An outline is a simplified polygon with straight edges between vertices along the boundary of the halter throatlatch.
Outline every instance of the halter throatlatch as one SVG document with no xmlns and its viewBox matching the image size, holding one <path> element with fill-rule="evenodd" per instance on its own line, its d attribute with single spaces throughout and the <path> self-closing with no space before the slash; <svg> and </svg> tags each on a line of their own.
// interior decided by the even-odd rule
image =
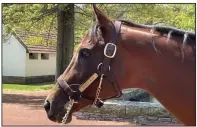
<svg viewBox="0 0 197 127">
<path fill-rule="evenodd" d="M 96 106 L 100 108 L 104 104 L 102 100 L 99 97 L 100 92 L 102 88 L 102 84 L 104 77 L 109 77 L 109 73 L 111 69 L 110 65 L 112 58 L 114 58 L 116 54 L 117 48 L 116 44 L 118 35 L 120 30 L 121 24 L 121 22 L 119 21 L 115 21 L 112 33 L 112 37 L 110 41 L 107 43 L 106 44 L 104 50 L 104 58 L 102 62 L 97 66 L 98 72 L 99 73 L 94 73 L 86 82 L 81 85 L 78 86 L 80 87 L 76 90 L 72 89 L 72 85 L 68 85 L 68 84 L 65 80 L 63 75 L 60 76 L 57 80 L 57 81 L 60 86 L 68 95 L 70 100 L 69 103 L 69 107 L 67 108 L 67 112 L 63 118 L 62 123 L 65 123 L 68 117 L 74 103 L 78 103 L 81 102 L 89 104 L 91 103 Z M 82 96 L 82 94 L 99 76 L 100 78 L 99 85 L 98 85 L 95 98 L 96 99 L 92 100 L 88 99 Z M 114 97 L 119 97 L 123 94 L 122 93 L 119 87 L 116 85 L 114 80 L 111 80 L 112 83 L 117 92 L 117 95 Z"/>
</svg>

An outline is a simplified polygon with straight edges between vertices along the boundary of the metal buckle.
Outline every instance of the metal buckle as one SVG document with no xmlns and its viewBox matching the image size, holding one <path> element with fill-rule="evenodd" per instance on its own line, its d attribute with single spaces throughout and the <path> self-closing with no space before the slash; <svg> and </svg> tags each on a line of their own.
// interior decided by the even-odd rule
<svg viewBox="0 0 197 127">
<path fill-rule="evenodd" d="M 117 46 L 114 44 L 110 42 L 111 43 L 107 43 L 104 49 L 104 55 L 109 58 L 114 58 L 115 55 L 117 50 Z M 107 46 L 114 46 L 114 50 L 112 55 L 108 55 L 107 53 L 107 49 L 110 48 Z"/>
</svg>

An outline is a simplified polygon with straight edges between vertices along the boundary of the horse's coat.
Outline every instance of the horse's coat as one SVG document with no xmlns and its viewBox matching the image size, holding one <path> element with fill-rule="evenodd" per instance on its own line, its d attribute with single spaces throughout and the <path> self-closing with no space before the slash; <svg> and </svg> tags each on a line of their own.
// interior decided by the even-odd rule
<svg viewBox="0 0 197 127">
<path fill-rule="evenodd" d="M 196 121 L 195 110 L 196 106 L 195 99 L 195 51 L 196 39 L 194 33 L 173 28 L 139 25 L 126 21 L 122 21 L 121 29 L 117 39 L 117 52 L 115 58 L 113 58 L 110 65 L 111 69 L 108 75 L 103 80 L 101 92 L 99 96 L 102 100 L 114 96 L 118 92 L 113 88 L 115 82 L 121 89 L 130 88 L 137 88 L 144 89 L 155 97 L 169 111 L 179 120 L 186 125 L 195 125 Z M 103 61 L 103 53 L 106 43 L 111 40 L 112 26 L 113 22 L 98 9 L 99 8 L 93 7 L 98 24 L 95 24 L 91 31 L 85 36 L 79 49 L 73 57 L 71 63 L 64 73 L 65 77 L 65 81 L 69 84 L 81 84 L 87 80 L 93 73 L 97 72 L 97 66 Z M 48 116 L 51 120 L 60 122 L 65 112 L 64 105 L 69 102 L 69 98 L 60 87 L 54 87 L 47 98 L 47 102 L 45 106 Z M 94 99 L 99 80 L 96 80 L 84 91 L 82 95 L 87 98 Z M 71 113 L 77 111 L 90 104 L 80 101 L 80 103 L 74 104 Z M 67 123 L 71 121 L 71 115 L 70 113 Z"/>
</svg>

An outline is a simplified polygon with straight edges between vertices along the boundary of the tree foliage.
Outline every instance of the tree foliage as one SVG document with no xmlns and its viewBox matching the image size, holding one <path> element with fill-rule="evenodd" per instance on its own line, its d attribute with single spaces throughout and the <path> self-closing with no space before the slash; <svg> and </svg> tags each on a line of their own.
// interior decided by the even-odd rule
<svg viewBox="0 0 197 127">
<path fill-rule="evenodd" d="M 12 28 L 14 30 L 20 29 L 27 30 L 34 30 L 38 31 L 46 30 L 51 25 L 50 20 L 51 22 L 55 14 L 54 12 L 58 12 L 53 8 L 58 8 L 58 5 L 54 4 L 10 4 L 12 5 L 3 6 L 3 24 L 7 25 L 7 26 Z M 55 19 L 53 22 L 55 23 Z"/>
<path fill-rule="evenodd" d="M 47 45 L 40 41 L 45 39 L 43 38 L 41 38 L 40 34 L 45 33 L 51 33 L 55 34 L 57 33 L 56 29 L 57 23 L 56 15 L 57 17 L 57 12 L 60 7 L 58 4 L 3 4 L 3 24 L 6 32 L 8 33 L 12 32 L 21 33 L 33 33 L 37 34 L 37 38 L 36 36 L 27 38 L 26 43 L 34 45 L 36 45 L 39 43 L 42 45 Z M 44 42 L 47 43 L 49 42 Z"/>
<path fill-rule="evenodd" d="M 181 29 L 190 30 L 195 31 L 195 4 L 97 4 L 97 7 L 103 11 L 108 16 L 113 19 L 123 19 L 131 21 L 142 24 L 147 24 L 151 25 L 153 24 L 158 25 L 162 25 L 174 27 Z M 58 10 L 64 9 L 67 4 L 3 4 L 3 24 L 13 30 L 18 30 L 33 31 L 37 33 L 45 32 L 50 33 L 57 33 L 57 14 Z M 92 9 L 91 4 L 75 4 L 75 22 L 74 20 L 75 28 L 75 39 L 76 45 L 91 26 L 93 22 L 93 13 Z"/>
<path fill-rule="evenodd" d="M 195 4 L 97 4 L 98 7 L 107 15 L 111 18 L 114 19 L 122 19 L 130 21 L 141 24 L 154 25 L 162 25 L 174 27 L 181 29 L 189 30 L 194 31 L 195 29 Z M 85 4 L 82 6 L 77 6 L 75 10 L 76 14 L 75 15 L 76 20 L 75 23 L 75 35 L 77 40 L 79 40 L 84 34 L 90 26 L 93 20 L 93 16 L 92 9 L 90 5 L 91 4 Z"/>
</svg>

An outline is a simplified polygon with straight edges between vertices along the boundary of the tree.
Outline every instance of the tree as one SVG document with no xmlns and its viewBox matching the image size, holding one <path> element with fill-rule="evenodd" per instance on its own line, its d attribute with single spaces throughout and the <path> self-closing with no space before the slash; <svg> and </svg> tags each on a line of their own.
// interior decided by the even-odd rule
<svg viewBox="0 0 197 127">
<path fill-rule="evenodd" d="M 72 56 L 73 52 L 74 42 L 74 4 L 68 4 L 65 9 L 58 12 L 58 29 L 57 46 L 56 69 L 56 79 L 61 75 L 68 65 Z"/>
</svg>

